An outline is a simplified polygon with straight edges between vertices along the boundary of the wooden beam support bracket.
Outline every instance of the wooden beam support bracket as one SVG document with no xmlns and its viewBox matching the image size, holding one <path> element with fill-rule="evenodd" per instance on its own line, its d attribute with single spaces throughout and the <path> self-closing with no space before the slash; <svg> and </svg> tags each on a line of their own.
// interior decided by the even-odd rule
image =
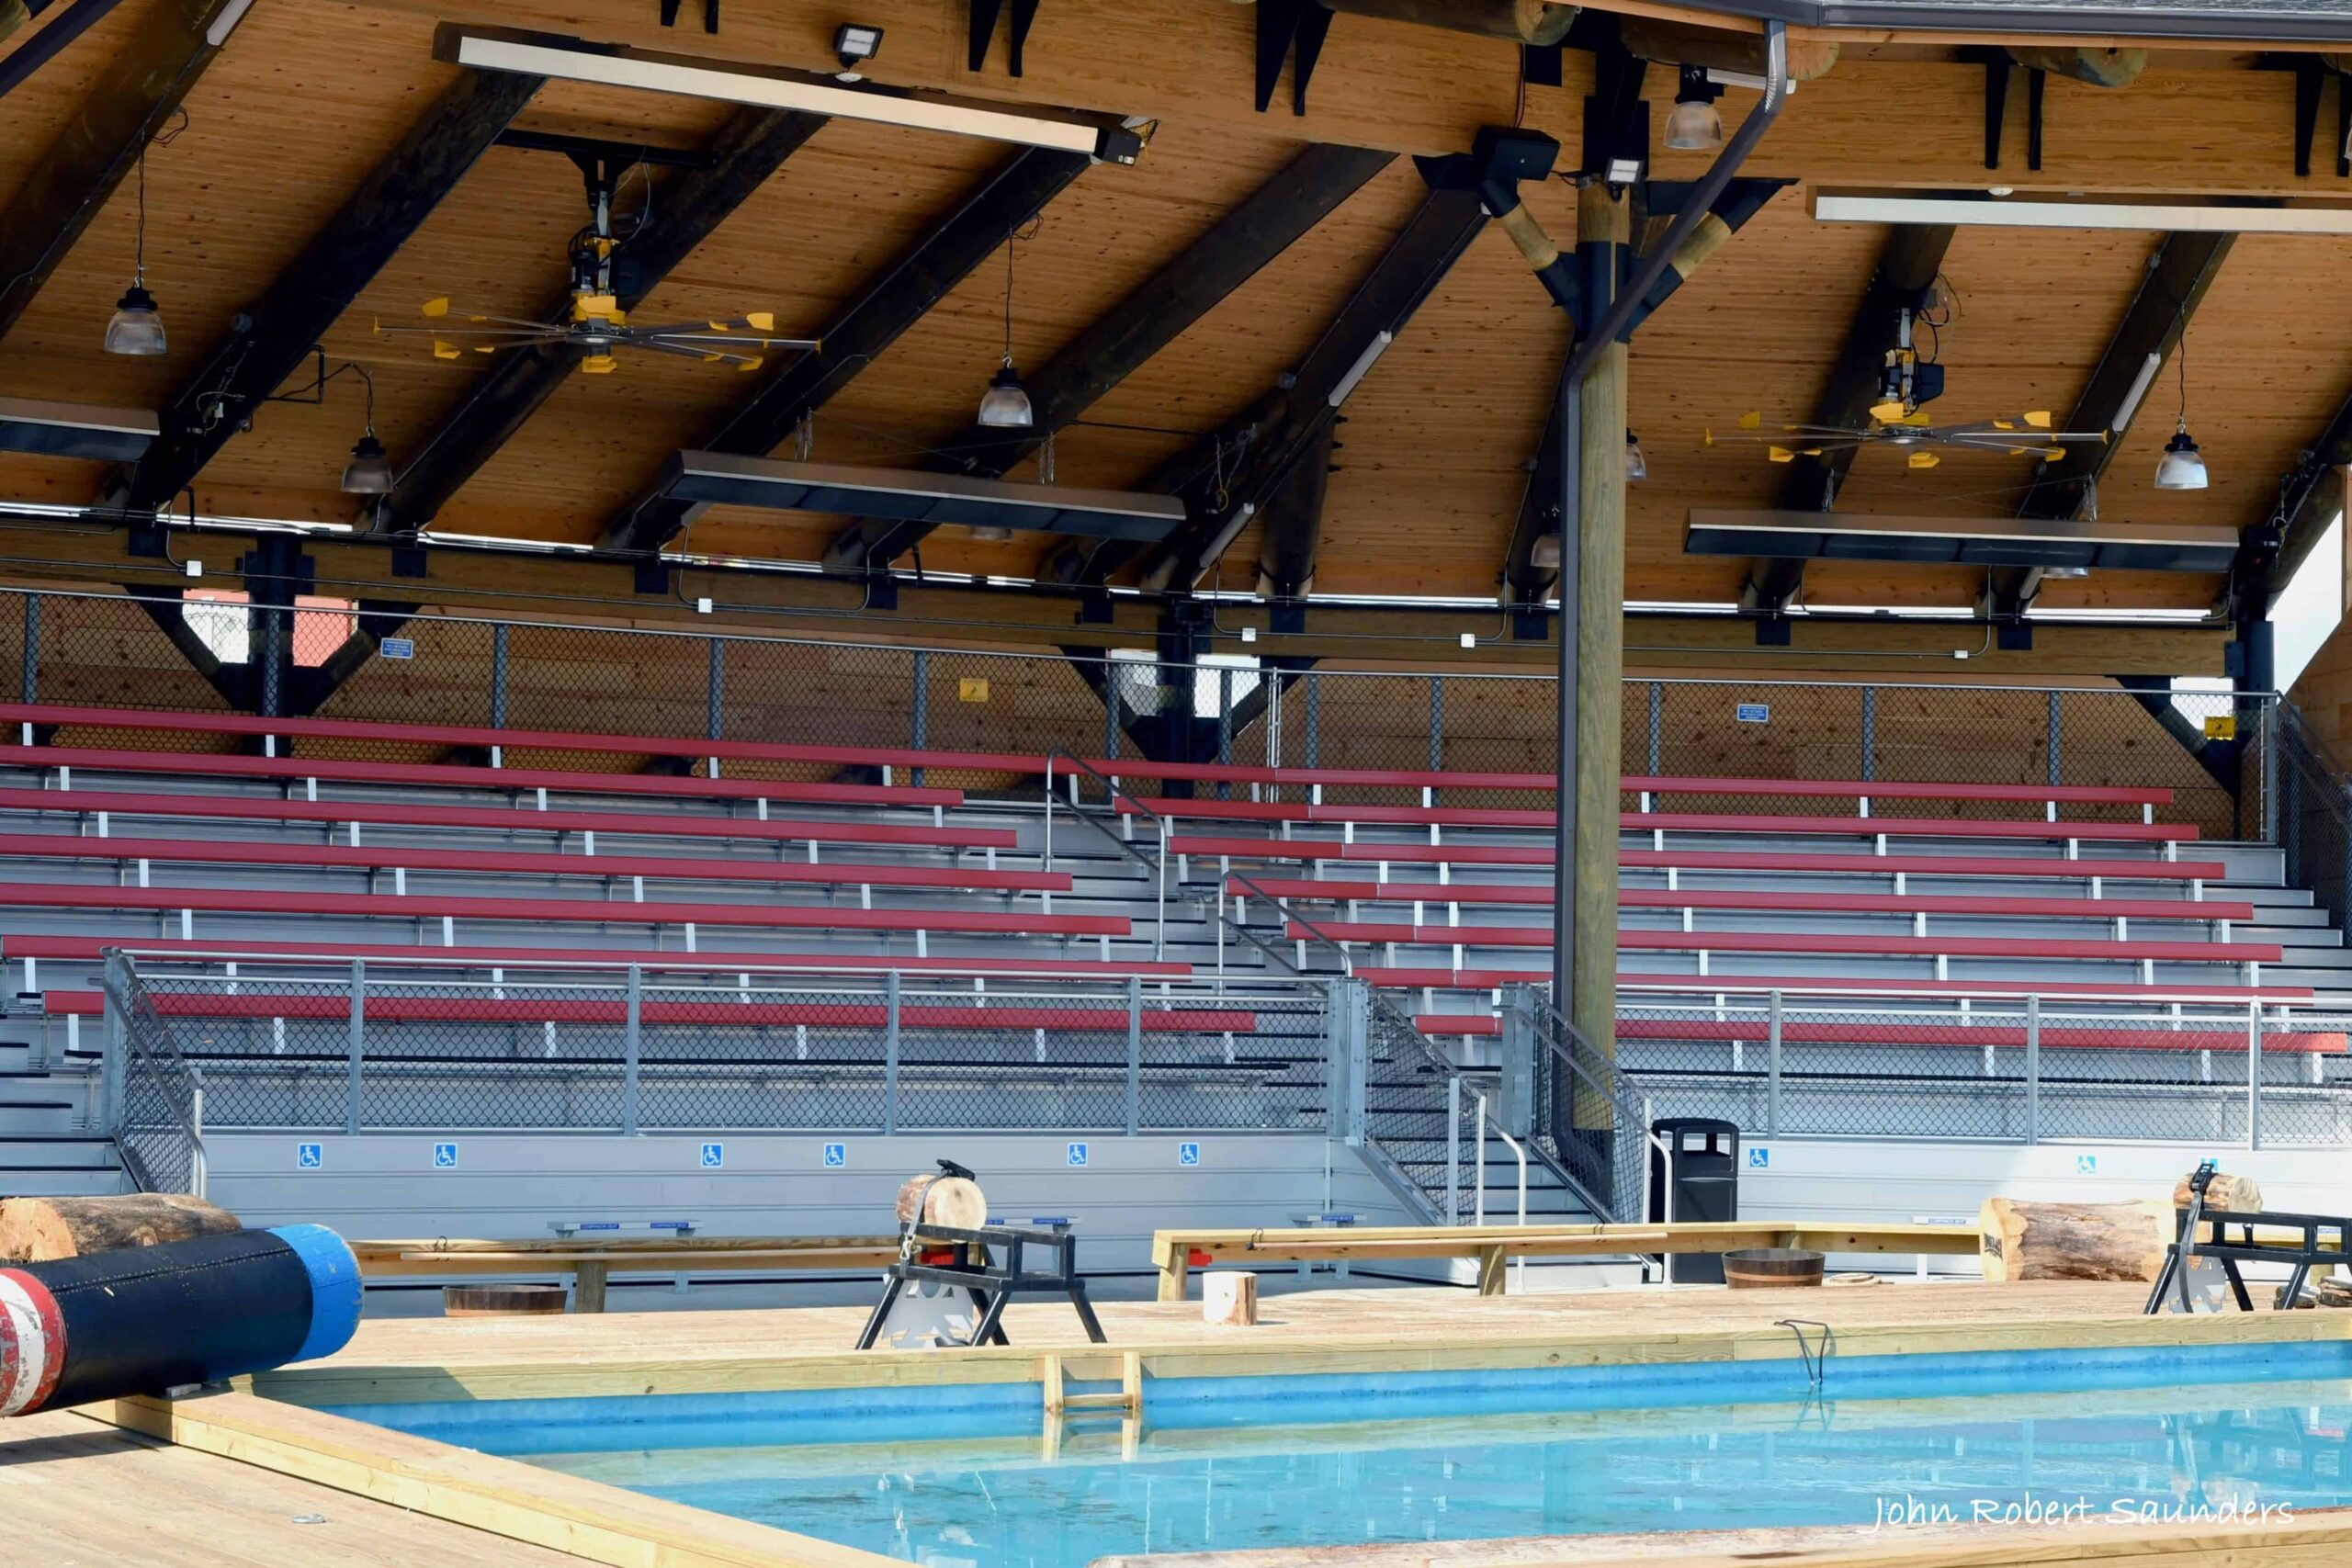
<svg viewBox="0 0 2352 1568">
<path fill-rule="evenodd" d="M 983 71 L 1003 0 L 969 0 L 967 69 L 975 74 Z M 1040 0 L 1012 0 L 1012 10 L 1009 43 L 1009 73 L 1016 79 L 1023 75 L 1025 41 L 1033 27 Z"/>
<path fill-rule="evenodd" d="M 1331 24 L 1333 13 L 1314 0 L 1259 0 L 1256 10 L 1254 102 L 1260 113 L 1268 109 L 1286 61 L 1292 66 L 1293 114 L 1305 115 L 1307 88 Z"/>
</svg>

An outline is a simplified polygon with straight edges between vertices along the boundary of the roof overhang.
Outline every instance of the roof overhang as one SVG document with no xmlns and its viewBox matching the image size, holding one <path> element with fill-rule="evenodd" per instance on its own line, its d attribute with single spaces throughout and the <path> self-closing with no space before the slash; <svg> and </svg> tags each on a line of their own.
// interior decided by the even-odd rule
<svg viewBox="0 0 2352 1568">
<path fill-rule="evenodd" d="M 2139 525 L 2016 518 L 1954 518 L 1756 510 L 1693 509 L 1686 525 L 1685 550 L 1695 555 L 1955 565 L 2172 570 L 2206 573 L 2227 570 L 2240 544 L 2236 530 L 2221 526 Z"/>
<path fill-rule="evenodd" d="M 1960 0 L 1683 0 L 1683 9 L 1757 21 L 1779 19 L 1792 27 L 1920 34 L 2029 35 L 2052 39 L 2241 41 L 2252 44 L 2335 45 L 2352 41 L 2352 11 L 2326 0 L 2215 0 L 2211 3 L 2144 4 L 2132 0 L 2051 0 L 2042 4 Z"/>
<path fill-rule="evenodd" d="M 1182 502 L 1166 495 L 986 479 L 922 471 L 781 461 L 684 450 L 668 459 L 661 484 L 664 493 L 687 502 L 853 515 L 942 525 L 1001 528 L 1095 538 L 1154 542 L 1163 538 L 1186 518 Z"/>
</svg>

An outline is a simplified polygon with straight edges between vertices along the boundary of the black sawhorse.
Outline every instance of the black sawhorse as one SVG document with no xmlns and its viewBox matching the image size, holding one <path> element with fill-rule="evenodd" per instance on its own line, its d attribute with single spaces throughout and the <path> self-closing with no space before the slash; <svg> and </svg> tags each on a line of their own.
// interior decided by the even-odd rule
<svg viewBox="0 0 2352 1568">
<path fill-rule="evenodd" d="M 2194 1312 L 2188 1265 L 2196 1257 L 2219 1260 L 2240 1310 L 2255 1310 L 2239 1266 L 2242 1261 L 2283 1262 L 2291 1266 L 2290 1277 L 2276 1296 L 2277 1307 L 2292 1307 L 2314 1267 L 2325 1271 L 2352 1261 L 2352 1218 L 2266 1212 L 2206 1211 L 2202 1202 L 2215 1166 L 2207 1160 L 2190 1179 L 2190 1201 L 2177 1212 L 2177 1232 L 2143 1312 L 2149 1316 L 2160 1312 L 2168 1291 L 2176 1291 L 2182 1312 Z M 2256 1235 L 2257 1225 L 2301 1232 L 2299 1242 L 2292 1245 L 2262 1243 Z M 2323 1247 L 2323 1235 L 2332 1235 L 2332 1244 Z M 2200 1240 L 2199 1227 L 2211 1227 Z"/>
<path fill-rule="evenodd" d="M 920 1282 L 945 1284 L 964 1290 L 979 1311 L 970 1344 L 1010 1344 L 1000 1322 L 1006 1303 L 1019 1295 L 1063 1295 L 1072 1303 L 1093 1344 L 1107 1340 L 1075 1267 L 1075 1236 L 1068 1225 L 1034 1228 L 993 1224 L 971 1229 L 926 1224 L 919 1236 L 920 1243 L 943 1245 L 952 1254 L 946 1261 L 923 1261 L 925 1257 L 941 1248 L 910 1249 L 887 1269 L 884 1292 L 860 1335 L 856 1348 L 873 1348 L 905 1285 Z M 1034 1248 L 1051 1254 L 1050 1269 L 1032 1269 L 1027 1257 Z"/>
</svg>

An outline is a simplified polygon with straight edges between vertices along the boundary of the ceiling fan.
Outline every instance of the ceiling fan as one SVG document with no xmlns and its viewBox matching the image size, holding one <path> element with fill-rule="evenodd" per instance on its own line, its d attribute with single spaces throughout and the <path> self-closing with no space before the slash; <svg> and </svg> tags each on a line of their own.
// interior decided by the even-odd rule
<svg viewBox="0 0 2352 1568">
<path fill-rule="evenodd" d="M 1741 434 L 1718 437 L 1711 428 L 1703 432 L 1704 444 L 1711 446 L 1721 441 L 1742 440 L 1766 445 L 1770 460 L 1778 464 L 1880 445 L 1907 449 L 1906 468 L 1913 470 L 1933 469 L 1943 460 L 1937 448 L 2033 457 L 2045 464 L 2060 460 L 2069 444 L 2109 442 L 2110 431 L 2056 431 L 2049 411 L 2034 411 L 1952 424 L 1939 424 L 1921 407 L 1942 394 L 1944 367 L 1921 357 L 1915 341 L 1916 311 L 1907 306 L 1900 311 L 1896 345 L 1887 352 L 1869 424 L 1858 427 L 1809 423 L 1784 424 L 1764 434 L 1760 412 L 1743 413 L 1736 423 Z"/>
<path fill-rule="evenodd" d="M 762 367 L 768 350 L 815 351 L 820 340 L 775 336 L 774 313 L 755 310 L 733 318 L 645 325 L 630 322 L 618 297 L 636 288 L 639 267 L 625 247 L 646 224 L 641 208 L 629 232 L 616 239 L 612 209 L 616 182 L 610 161 L 580 156 L 592 209 L 592 220 L 573 236 L 570 246 L 571 292 L 562 318 L 550 323 L 455 308 L 447 296 L 426 300 L 421 310 L 429 325 L 407 327 L 373 323 L 374 333 L 389 336 L 426 336 L 436 359 L 458 360 L 467 350 L 482 355 L 541 344 L 569 344 L 580 350 L 582 374 L 609 374 L 617 367 L 616 350 L 643 350 L 728 365 L 746 374 Z"/>
</svg>

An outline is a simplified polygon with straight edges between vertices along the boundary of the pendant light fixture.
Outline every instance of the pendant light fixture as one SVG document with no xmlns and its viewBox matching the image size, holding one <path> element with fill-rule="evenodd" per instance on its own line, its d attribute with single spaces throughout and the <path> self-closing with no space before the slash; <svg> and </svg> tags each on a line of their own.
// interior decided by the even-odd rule
<svg viewBox="0 0 2352 1568">
<path fill-rule="evenodd" d="M 1648 473 L 1645 457 L 1636 435 L 1628 428 L 1623 457 L 1623 477 L 1629 482 L 1637 482 L 1646 479 Z"/>
<path fill-rule="evenodd" d="M 1676 103 L 1666 122 L 1663 140 L 1667 148 L 1683 151 L 1702 151 L 1718 146 L 1724 140 L 1724 126 L 1713 102 L 1723 89 L 1710 80 L 1704 68 L 1681 65 Z"/>
<path fill-rule="evenodd" d="M 1034 425 L 1034 408 L 1013 366 L 1012 313 L 1013 280 L 1013 238 L 1006 243 L 1006 278 L 1004 309 L 1005 338 L 1003 357 L 999 370 L 991 377 L 978 408 L 977 422 L 981 427 L 995 429 L 1028 429 Z"/>
<path fill-rule="evenodd" d="M 2186 416 L 2186 326 L 2184 318 L 2176 351 L 2178 362 L 2180 399 L 2176 432 L 2164 449 L 2154 478 L 2155 487 L 2166 491 L 2192 491 L 2208 489 L 2209 475 L 2198 446 L 2188 433 Z"/>
<path fill-rule="evenodd" d="M 373 431 L 373 379 L 364 368 L 353 363 L 346 367 L 360 376 L 365 388 L 366 408 L 364 433 L 353 447 L 350 460 L 341 475 L 340 489 L 345 493 L 367 496 L 387 495 L 394 487 L 395 477 L 389 463 L 387 451 Z"/>
<path fill-rule="evenodd" d="M 137 210 L 135 234 L 134 280 L 120 299 L 106 328 L 102 345 L 107 353 L 129 356 L 161 356 L 167 352 L 167 337 L 154 298 L 144 287 L 143 249 L 145 220 L 144 183 L 144 145 L 142 141 L 137 163 Z"/>
</svg>

